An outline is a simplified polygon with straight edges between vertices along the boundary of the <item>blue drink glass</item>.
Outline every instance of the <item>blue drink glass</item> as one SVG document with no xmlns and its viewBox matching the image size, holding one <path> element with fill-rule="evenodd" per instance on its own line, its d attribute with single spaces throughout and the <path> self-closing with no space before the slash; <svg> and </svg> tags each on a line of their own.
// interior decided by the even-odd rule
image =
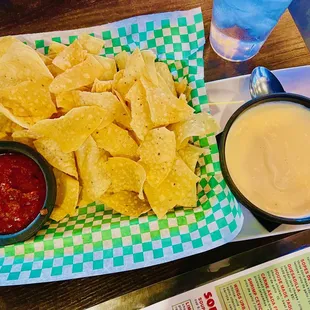
<svg viewBox="0 0 310 310">
<path fill-rule="evenodd" d="M 247 60 L 256 55 L 284 12 L 293 0 L 214 0 L 213 5 L 212 20 L 211 24 L 210 41 L 212 48 L 218 55 L 227 60 L 238 62 Z"/>
</svg>

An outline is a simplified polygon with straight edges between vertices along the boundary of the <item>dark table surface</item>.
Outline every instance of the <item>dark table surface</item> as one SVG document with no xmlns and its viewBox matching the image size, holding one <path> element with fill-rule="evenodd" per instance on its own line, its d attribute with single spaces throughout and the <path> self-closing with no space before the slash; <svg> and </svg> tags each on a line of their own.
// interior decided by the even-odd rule
<svg viewBox="0 0 310 310">
<path fill-rule="evenodd" d="M 266 244 L 283 237 L 283 236 L 228 244 L 217 249 L 173 262 L 139 270 L 110 275 L 61 282 L 33 285 L 0 288 L 0 309 L 83 309 L 151 284 L 233 255 Z M 201 6 L 203 11 L 206 35 L 208 35 L 211 17 L 212 0 L 180 0 L 176 1 L 168 0 L 101 0 L 0 0 L 0 36 L 4 35 L 70 29 L 103 24 L 138 15 L 178 10 L 185 10 Z M 258 55 L 248 62 L 240 63 L 234 63 L 226 62 L 214 53 L 207 42 L 205 52 L 205 69 L 206 81 L 210 81 L 250 73 L 255 66 L 261 65 L 274 69 L 305 65 L 310 63 L 310 55 L 290 15 L 287 11 L 283 16 Z"/>
</svg>

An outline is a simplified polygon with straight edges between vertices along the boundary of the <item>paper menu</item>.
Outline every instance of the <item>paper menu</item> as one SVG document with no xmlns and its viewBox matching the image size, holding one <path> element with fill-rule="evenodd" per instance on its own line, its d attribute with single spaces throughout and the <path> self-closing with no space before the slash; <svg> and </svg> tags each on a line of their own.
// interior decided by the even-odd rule
<svg viewBox="0 0 310 310">
<path fill-rule="evenodd" d="M 272 310 L 293 309 L 310 309 L 310 246 L 304 249 L 259 265 L 246 270 L 194 289 L 144 308 L 148 310 L 211 310 L 230 309 L 237 310 L 268 309 Z"/>
</svg>

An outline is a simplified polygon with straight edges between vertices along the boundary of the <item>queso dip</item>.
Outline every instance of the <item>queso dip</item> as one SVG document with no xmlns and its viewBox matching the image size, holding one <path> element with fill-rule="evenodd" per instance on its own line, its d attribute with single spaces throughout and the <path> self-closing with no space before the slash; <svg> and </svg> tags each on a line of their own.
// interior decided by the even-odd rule
<svg viewBox="0 0 310 310">
<path fill-rule="evenodd" d="M 296 103 L 284 102 L 270 102 L 254 107 L 240 115 L 230 128 L 226 141 L 225 154 L 228 169 L 233 181 L 240 191 L 248 200 L 261 209 L 267 212 L 278 216 L 290 218 L 299 218 L 310 216 L 310 110 Z"/>
</svg>

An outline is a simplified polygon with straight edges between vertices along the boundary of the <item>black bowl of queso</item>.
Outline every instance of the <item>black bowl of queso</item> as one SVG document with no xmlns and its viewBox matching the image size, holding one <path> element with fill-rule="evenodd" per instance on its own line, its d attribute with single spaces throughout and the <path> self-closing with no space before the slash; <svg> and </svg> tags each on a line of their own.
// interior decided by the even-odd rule
<svg viewBox="0 0 310 310">
<path fill-rule="evenodd" d="M 237 200 L 254 213 L 268 220 L 280 223 L 295 224 L 301 224 L 310 223 L 310 99 L 299 95 L 286 93 L 279 93 L 260 97 L 249 101 L 239 108 L 228 121 L 223 132 L 220 143 L 220 161 L 223 174 L 225 180 Z"/>
<path fill-rule="evenodd" d="M 2 246 L 26 240 L 36 234 L 48 219 L 54 207 L 56 199 L 56 183 L 52 168 L 40 154 L 28 146 L 17 142 L 8 141 L 0 142 L 0 246 Z"/>
</svg>

